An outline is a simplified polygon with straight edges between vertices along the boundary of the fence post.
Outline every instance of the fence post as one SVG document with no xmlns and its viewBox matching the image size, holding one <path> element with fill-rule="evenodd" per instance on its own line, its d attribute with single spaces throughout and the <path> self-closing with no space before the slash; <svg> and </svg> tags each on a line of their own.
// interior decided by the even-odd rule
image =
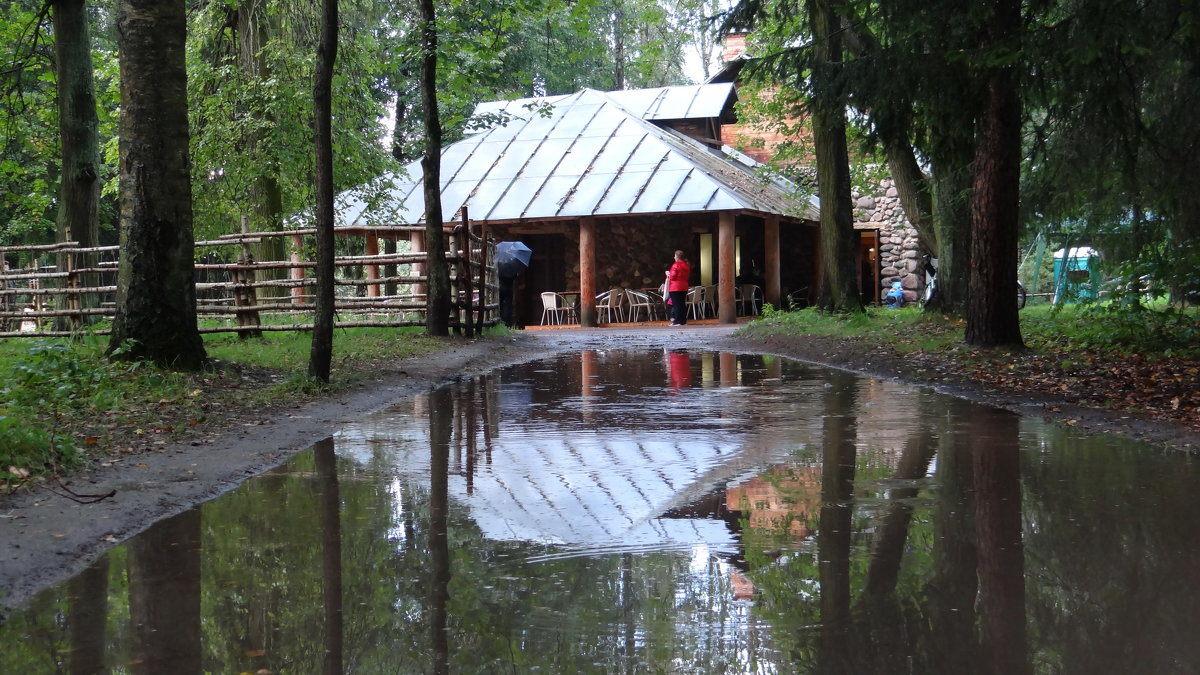
<svg viewBox="0 0 1200 675">
<path fill-rule="evenodd" d="M 290 279 L 300 282 L 293 286 L 291 290 L 291 295 L 293 304 L 304 303 L 305 289 L 303 282 L 305 278 L 305 269 L 298 264 L 302 262 L 303 244 L 303 235 L 291 235 L 291 250 L 289 254 L 290 261 L 294 264 L 289 271 L 289 275 Z"/>
<path fill-rule="evenodd" d="M 463 281 L 463 290 L 465 298 L 465 327 L 467 337 L 474 337 L 476 333 L 474 325 L 474 290 L 471 254 L 471 237 L 469 229 L 469 221 L 467 208 L 464 204 L 461 210 L 462 224 L 459 237 L 460 251 L 460 263 Z"/>
<path fill-rule="evenodd" d="M 365 232 L 365 252 L 367 256 L 379 256 L 379 239 L 378 234 L 372 231 Z M 367 263 L 365 271 L 367 279 L 370 280 L 378 281 L 380 277 L 380 269 L 378 264 Z M 380 284 L 367 284 L 367 297 L 372 298 L 376 298 L 380 297 Z"/>
<path fill-rule="evenodd" d="M 66 319 L 71 331 L 79 331 L 82 327 L 82 315 L 80 311 L 82 307 L 81 294 L 70 291 L 79 289 L 81 285 L 79 274 L 76 269 L 76 252 L 67 249 L 60 258 L 65 264 L 67 277 L 66 278 L 66 307 L 70 313 Z"/>
<path fill-rule="evenodd" d="M 253 284 L 256 278 L 253 268 L 254 261 L 250 246 L 245 239 L 241 239 L 241 246 L 242 251 L 238 258 L 239 268 L 233 270 L 233 275 L 236 318 L 238 327 L 249 326 L 257 328 L 262 325 L 259 313 L 256 307 L 256 290 Z M 245 339 L 251 337 L 262 338 L 262 330 L 254 330 L 244 331 L 238 330 L 239 339 Z M 241 218 L 241 231 L 244 236 L 249 234 L 249 218 L 244 214 Z"/>
</svg>

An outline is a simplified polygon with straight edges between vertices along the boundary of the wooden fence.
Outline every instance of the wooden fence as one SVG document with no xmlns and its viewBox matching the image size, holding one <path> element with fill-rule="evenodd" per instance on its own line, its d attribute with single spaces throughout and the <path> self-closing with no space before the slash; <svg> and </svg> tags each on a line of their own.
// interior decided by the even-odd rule
<svg viewBox="0 0 1200 675">
<path fill-rule="evenodd" d="M 250 233 L 243 219 L 242 232 L 196 243 L 195 269 L 198 322 L 200 333 L 233 332 L 258 336 L 264 331 L 311 330 L 313 321 L 315 272 L 313 229 Z M 96 334 L 110 334 L 108 326 L 97 321 L 114 317 L 119 246 L 85 248 L 68 241 L 60 244 L 0 247 L 0 338 L 72 336 L 85 329 Z M 339 327 L 392 326 L 425 326 L 428 255 L 422 251 L 380 252 L 380 242 L 410 242 L 413 249 L 421 249 L 424 226 L 385 226 L 336 228 L 340 250 L 347 254 L 335 256 L 335 325 Z M 498 281 L 494 260 L 495 247 L 484 232 L 474 234 L 465 219 L 446 234 L 451 280 L 450 327 L 457 332 L 472 335 L 498 321 Z M 252 246 L 281 238 L 287 260 L 254 260 Z"/>
</svg>

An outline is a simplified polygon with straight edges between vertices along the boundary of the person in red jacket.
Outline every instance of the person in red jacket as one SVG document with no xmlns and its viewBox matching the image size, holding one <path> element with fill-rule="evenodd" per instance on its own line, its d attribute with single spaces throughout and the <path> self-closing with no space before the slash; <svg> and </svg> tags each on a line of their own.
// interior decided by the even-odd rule
<svg viewBox="0 0 1200 675">
<path fill-rule="evenodd" d="M 666 281 L 671 307 L 671 320 L 670 325 L 685 325 L 687 320 L 687 293 L 689 288 L 691 269 L 682 250 L 677 250 L 674 254 L 674 262 L 670 269 L 666 271 Z"/>
</svg>

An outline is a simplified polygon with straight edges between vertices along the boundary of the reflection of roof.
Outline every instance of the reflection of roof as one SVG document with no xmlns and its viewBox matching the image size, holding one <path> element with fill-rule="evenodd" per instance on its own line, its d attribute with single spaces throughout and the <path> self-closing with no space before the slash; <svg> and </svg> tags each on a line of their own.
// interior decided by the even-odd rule
<svg viewBox="0 0 1200 675">
<path fill-rule="evenodd" d="M 482 104 L 479 113 L 507 113 L 508 121 L 444 147 L 441 167 L 443 212 L 447 218 L 466 205 L 473 220 L 504 221 L 553 219 L 636 214 L 704 212 L 736 210 L 814 219 L 818 217 L 812 201 L 798 201 L 790 197 L 791 185 L 765 179 L 752 172 L 758 165 L 746 157 L 715 150 L 676 131 L 655 125 L 648 120 L 720 117 L 734 94 L 730 84 L 664 88 L 606 93 L 587 89 L 570 95 L 537 100 L 538 107 L 526 108 L 531 100 Z M 407 177 L 389 176 L 395 187 L 385 200 L 390 204 L 368 208 L 364 202 L 343 196 L 338 225 L 360 224 L 368 217 L 376 222 L 417 223 L 424 219 L 420 161 L 407 166 Z"/>
</svg>

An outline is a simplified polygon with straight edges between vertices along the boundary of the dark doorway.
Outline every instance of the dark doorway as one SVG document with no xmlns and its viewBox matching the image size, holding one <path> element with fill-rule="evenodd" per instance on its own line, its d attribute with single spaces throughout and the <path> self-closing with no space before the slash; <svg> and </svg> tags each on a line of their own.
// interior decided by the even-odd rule
<svg viewBox="0 0 1200 675">
<path fill-rule="evenodd" d="M 858 254 L 859 266 L 859 283 L 861 302 L 865 305 L 875 305 L 879 304 L 881 297 L 878 248 L 879 244 L 879 230 L 860 230 L 859 235 L 859 250 Z"/>
<path fill-rule="evenodd" d="M 539 325 L 541 321 L 542 307 L 540 294 L 545 291 L 561 292 L 567 290 L 564 259 L 567 242 L 563 234 L 545 234 L 543 235 L 523 235 L 519 238 L 533 251 L 528 269 L 518 278 L 514 298 L 514 315 L 519 326 Z"/>
</svg>

